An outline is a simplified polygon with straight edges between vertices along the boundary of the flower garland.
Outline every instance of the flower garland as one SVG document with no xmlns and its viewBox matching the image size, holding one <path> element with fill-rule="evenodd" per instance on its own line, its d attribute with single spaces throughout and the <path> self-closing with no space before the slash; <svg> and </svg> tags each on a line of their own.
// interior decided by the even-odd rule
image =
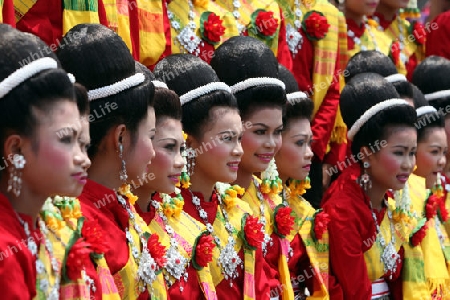
<svg viewBox="0 0 450 300">
<path fill-rule="evenodd" d="M 300 0 L 294 0 L 294 7 L 295 5 L 294 11 L 295 17 L 294 24 L 294 28 L 289 22 L 286 26 L 286 41 L 290 50 L 294 57 L 302 47 L 303 41 L 303 37 L 300 33 L 300 29 L 302 28 L 302 24 L 301 20 L 303 13 L 301 9 Z"/>
<path fill-rule="evenodd" d="M 139 251 L 139 248 L 135 243 L 132 235 L 128 228 L 125 229 L 126 238 L 131 248 L 133 258 L 134 258 L 138 266 L 139 288 L 142 293 L 146 290 L 146 285 L 151 285 L 155 280 L 157 275 L 161 272 L 165 265 L 165 254 L 166 250 L 165 247 L 160 244 L 158 235 L 145 232 L 143 230 L 136 222 L 138 215 L 134 213 L 124 197 L 129 197 L 135 201 L 137 200 L 137 196 L 133 195 L 130 191 L 130 185 L 122 185 L 117 194 L 118 201 L 126 211 L 129 217 L 129 220 L 134 229 L 139 236 L 142 246 L 142 251 Z M 131 202 L 130 200 L 130 205 L 135 205 Z"/>
<path fill-rule="evenodd" d="M 262 179 L 261 188 L 261 192 L 265 194 L 279 194 L 283 189 L 282 181 L 279 177 L 275 161 L 275 159 L 272 159 L 269 163 L 269 164 L 266 170 L 261 173 L 261 181 Z"/>
<path fill-rule="evenodd" d="M 306 190 L 311 188 L 310 179 L 308 175 L 305 179 L 306 180 L 301 180 L 289 179 L 288 184 L 288 188 L 289 188 L 287 192 L 289 192 L 287 196 L 287 198 L 285 196 L 284 199 L 288 199 L 291 197 L 294 198 L 301 196 L 306 193 Z M 287 189 L 283 189 L 284 192 Z"/>
<path fill-rule="evenodd" d="M 424 27 L 420 22 L 416 21 L 415 21 L 411 23 L 408 30 L 408 33 L 414 37 L 414 41 L 416 44 L 417 45 L 423 45 L 426 43 L 426 39 L 427 33 Z"/>
<path fill-rule="evenodd" d="M 376 51 L 380 52 L 380 50 L 377 43 L 374 35 L 371 29 L 370 21 L 374 21 L 373 20 L 369 20 L 365 15 L 363 19 L 365 29 L 370 36 L 371 37 L 374 48 Z M 355 45 L 356 45 L 360 46 L 362 52 L 363 51 L 367 51 L 368 49 L 366 46 L 361 44 L 361 42 L 360 38 L 356 37 L 355 33 L 352 30 L 348 29 L 347 33 L 348 37 L 352 39 Z"/>
<path fill-rule="evenodd" d="M 395 191 L 392 196 L 395 201 L 395 206 L 391 207 L 393 220 L 397 223 L 402 224 L 403 232 L 403 236 L 408 236 L 412 229 L 417 226 L 417 218 L 416 213 L 411 211 L 411 201 L 410 197 L 409 186 L 407 182 L 402 191 Z"/>
<path fill-rule="evenodd" d="M 180 246 L 176 238 L 174 229 L 170 225 L 167 219 L 172 217 L 179 218 L 181 212 L 182 212 L 184 201 L 178 189 L 176 189 L 174 198 L 167 194 L 161 194 L 162 198 L 162 205 L 157 201 L 152 199 L 151 203 L 156 212 L 164 223 L 164 228 L 170 238 L 170 246 L 166 254 L 167 262 L 164 268 L 167 272 L 169 274 L 179 281 L 182 279 L 187 283 L 188 277 L 186 270 L 189 263 L 189 259 L 183 256 L 179 251 Z M 170 288 L 170 278 L 166 274 L 165 279 Z M 180 287 L 180 292 L 183 292 L 184 288 L 181 284 Z"/>
</svg>

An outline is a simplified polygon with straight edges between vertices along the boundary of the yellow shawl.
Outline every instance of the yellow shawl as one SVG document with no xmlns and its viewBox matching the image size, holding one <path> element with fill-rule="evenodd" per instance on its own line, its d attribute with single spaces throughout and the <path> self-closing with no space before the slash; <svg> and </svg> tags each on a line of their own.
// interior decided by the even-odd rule
<svg viewBox="0 0 450 300">
<path fill-rule="evenodd" d="M 98 4 L 97 0 L 90 0 L 86 1 L 76 0 L 64 0 L 63 3 L 64 7 L 63 12 L 63 36 L 73 27 L 78 24 L 88 23 L 92 23 L 99 24 L 98 8 Z"/>
</svg>

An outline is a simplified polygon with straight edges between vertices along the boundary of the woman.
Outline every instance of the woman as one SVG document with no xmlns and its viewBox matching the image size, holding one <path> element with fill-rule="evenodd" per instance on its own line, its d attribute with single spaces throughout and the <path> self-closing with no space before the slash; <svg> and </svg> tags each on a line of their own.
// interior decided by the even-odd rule
<svg viewBox="0 0 450 300">
<path fill-rule="evenodd" d="M 402 278 L 401 274 L 403 254 L 402 243 L 408 242 L 409 232 L 405 230 L 398 230 L 396 226 L 404 226 L 395 217 L 387 195 L 389 189 L 397 190 L 403 188 L 414 168 L 417 143 L 417 134 L 414 125 L 416 118 L 414 109 L 404 100 L 398 99 L 398 94 L 392 86 L 378 74 L 367 73 L 357 75 L 351 79 L 342 92 L 341 107 L 344 120 L 349 128 L 348 137 L 352 142 L 352 162 L 331 186 L 324 198 L 323 205 L 324 211 L 330 215 L 329 231 L 331 271 L 337 282 L 330 287 L 330 299 L 367 299 L 375 297 L 374 292 L 384 299 L 402 299 Z"/>
<path fill-rule="evenodd" d="M 427 31 L 426 48 L 426 57 L 434 55 L 439 56 L 450 59 L 448 35 L 445 33 L 449 31 L 448 30 L 449 22 L 448 22 L 450 14 L 450 1 L 446 0 L 429 0 L 430 5 L 429 16 L 430 25 L 432 25 L 432 30 Z"/>
<path fill-rule="evenodd" d="M 129 183 L 143 178 L 146 167 L 154 156 L 154 152 L 151 140 L 154 136 L 155 126 L 154 109 L 149 105 L 153 101 L 154 86 L 144 74 L 136 71 L 135 63 L 125 44 L 118 35 L 105 27 L 93 24 L 84 24 L 73 27 L 67 34 L 79 36 L 70 43 L 59 48 L 57 53 L 65 69 L 70 71 L 76 76 L 77 80 L 87 88 L 90 102 L 90 127 L 91 145 L 88 150 L 92 163 L 88 176 L 79 179 L 87 183 L 80 197 L 81 209 L 87 220 L 96 220 L 107 233 L 102 239 L 111 247 L 104 255 L 113 276 L 121 297 L 133 299 L 153 297 L 164 299 L 167 297 L 163 277 L 158 271 L 164 266 L 165 248 L 160 245 L 157 234 L 151 234 L 147 226 L 134 209 L 135 196 L 131 193 Z M 106 294 L 115 292 L 103 285 Z"/>
<path fill-rule="evenodd" d="M 0 59 L 2 66 L 0 73 L 0 121 L 3 163 L 1 177 L 0 191 L 1 231 L 0 247 L 3 251 L 0 263 L 0 280 L 6 288 L 2 288 L 2 297 L 9 299 L 58 298 L 59 285 L 58 281 L 61 276 L 61 259 L 46 242 L 44 238 L 36 227 L 39 212 L 47 197 L 57 194 L 79 194 L 85 184 L 78 179 L 78 174 L 83 174 L 89 166 L 89 161 L 77 142 L 80 137 L 81 128 L 80 117 L 74 95 L 74 88 L 66 72 L 60 68 L 56 57 L 44 43 L 34 36 L 20 32 L 6 25 L 1 24 Z M 29 54 L 43 51 L 46 55 L 36 60 L 30 59 Z M 58 264 L 53 269 L 44 263 L 57 259 Z M 38 256 L 38 247 L 45 251 Z"/>
<path fill-rule="evenodd" d="M 184 200 L 184 211 L 205 225 L 214 238 L 216 246 L 213 253 L 213 261 L 210 265 L 211 272 L 218 298 L 240 299 L 247 297 L 252 300 L 257 296 L 265 297 L 269 293 L 267 280 L 263 271 L 264 264 L 259 247 L 262 235 L 261 228 L 254 217 L 248 215 L 251 211 L 247 204 L 237 199 L 237 193 L 242 189 L 223 184 L 233 182 L 237 179 L 238 169 L 243 153 L 240 141 L 242 134 L 241 118 L 238 112 L 236 101 L 227 85 L 221 82 L 212 68 L 200 59 L 190 55 L 172 55 L 158 63 L 154 71 L 157 78 L 166 82 L 168 86 L 180 96 L 182 107 L 182 121 L 184 132 L 189 135 L 186 141 L 188 161 L 187 167 L 190 177 L 191 186 L 180 189 Z M 254 228 L 253 235 L 248 232 L 248 228 Z"/>
<path fill-rule="evenodd" d="M 183 211 L 184 200 L 179 189 L 176 188 L 181 178 L 186 179 L 186 173 L 182 172 L 186 162 L 182 155 L 185 151 L 185 141 L 183 135 L 181 121 L 181 105 L 179 97 L 162 82 L 155 80 L 155 99 L 154 106 L 156 118 L 156 131 L 153 143 L 155 151 L 155 157 L 147 168 L 146 181 L 136 187 L 135 192 L 139 199 L 136 204 L 136 209 L 149 226 L 152 232 L 157 232 L 161 239 L 161 243 L 168 248 L 167 263 L 163 271 L 167 286 L 170 299 L 184 299 L 188 296 L 194 299 L 216 299 L 213 282 L 207 265 L 213 257 L 211 257 L 204 262 L 205 256 L 196 258 L 196 253 L 200 256 L 205 246 L 209 245 L 211 252 L 214 247 L 211 235 L 205 233 L 206 229 L 204 225 Z M 193 266 L 202 266 L 197 269 Z M 204 287 L 209 286 L 211 290 Z"/>
<path fill-rule="evenodd" d="M 304 296 L 305 287 L 316 299 L 325 299 L 329 297 L 327 289 L 328 283 L 328 258 L 327 215 L 315 210 L 302 196 L 309 187 L 309 173 L 312 156 L 311 145 L 313 141 L 310 123 L 313 107 L 312 101 L 303 93 L 298 91 L 298 86 L 293 75 L 285 68 L 280 65 L 280 78 L 286 85 L 287 98 L 286 113 L 283 120 L 282 146 L 275 156 L 278 171 L 283 184 L 283 204 L 287 205 L 293 210 L 295 221 L 294 230 L 288 236 L 291 248 L 295 249 L 288 261 L 290 274 L 295 294 Z M 298 280 L 306 276 L 306 285 L 304 280 Z"/>
<path fill-rule="evenodd" d="M 448 149 L 443 117 L 431 106 L 422 106 L 416 110 L 418 119 L 416 123 L 422 125 L 417 127 L 418 132 L 417 139 L 418 143 L 416 163 L 416 167 L 408 182 L 410 199 L 419 221 L 411 237 L 411 246 L 422 248 L 424 265 L 416 267 L 415 273 L 422 271 L 426 279 L 428 295 L 440 299 L 448 299 L 450 278 L 448 266 L 450 261 L 450 243 L 443 223 L 448 221 L 448 212 L 445 206 L 445 198 L 440 176 L 444 169 L 446 161 L 446 156 Z M 417 289 L 413 292 L 417 294 Z"/>
</svg>

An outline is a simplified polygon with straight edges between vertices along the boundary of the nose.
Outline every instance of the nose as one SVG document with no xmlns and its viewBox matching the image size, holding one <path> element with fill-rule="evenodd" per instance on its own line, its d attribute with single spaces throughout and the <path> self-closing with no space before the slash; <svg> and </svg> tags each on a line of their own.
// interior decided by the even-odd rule
<svg viewBox="0 0 450 300">
<path fill-rule="evenodd" d="M 276 143 L 275 138 L 272 134 L 270 134 L 264 145 L 267 148 L 274 148 L 276 147 Z"/>
<path fill-rule="evenodd" d="M 242 156 L 244 152 L 240 141 L 239 140 L 236 144 L 236 145 L 233 149 L 233 154 L 234 156 L 238 156 L 240 157 Z"/>
<path fill-rule="evenodd" d="M 416 161 L 416 157 L 415 155 L 413 156 L 407 156 L 403 161 L 402 167 L 406 170 L 412 170 L 414 168 Z"/>
<path fill-rule="evenodd" d="M 174 167 L 177 169 L 181 169 L 183 168 L 185 164 L 185 160 L 182 156 L 181 153 L 178 153 L 175 158 L 174 163 Z"/>
<path fill-rule="evenodd" d="M 81 148 L 78 144 L 74 157 L 74 163 L 75 165 L 79 165 L 85 170 L 87 170 L 91 165 L 91 161 L 86 152 L 84 150 L 83 152 Z"/>
<path fill-rule="evenodd" d="M 439 158 L 438 162 L 438 166 L 443 167 L 445 166 L 446 162 L 446 156 L 444 154 Z"/>
<path fill-rule="evenodd" d="M 311 146 L 309 145 L 307 145 L 305 155 L 306 158 L 311 160 L 313 158 L 314 154 L 312 151 Z"/>
<path fill-rule="evenodd" d="M 155 155 L 156 154 L 152 143 L 150 143 L 150 151 L 149 149 L 150 155 L 150 164 L 153 159 L 154 159 Z"/>
</svg>

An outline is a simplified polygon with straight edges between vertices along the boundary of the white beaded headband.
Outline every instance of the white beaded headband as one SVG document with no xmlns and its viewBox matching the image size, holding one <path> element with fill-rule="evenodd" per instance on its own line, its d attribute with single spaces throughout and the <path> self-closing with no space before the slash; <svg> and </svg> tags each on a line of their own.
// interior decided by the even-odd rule
<svg viewBox="0 0 450 300">
<path fill-rule="evenodd" d="M 386 80 L 391 83 L 400 82 L 405 81 L 406 83 L 407 79 L 405 75 L 398 73 L 396 74 L 395 74 L 385 77 Z"/>
<path fill-rule="evenodd" d="M 230 87 L 226 84 L 222 82 L 212 82 L 205 85 L 201 86 L 186 93 L 180 96 L 181 105 L 183 105 L 199 97 L 210 93 L 214 91 L 217 91 L 222 90 L 231 93 L 231 91 Z"/>
<path fill-rule="evenodd" d="M 365 123 L 371 118 L 378 113 L 383 110 L 394 106 L 399 106 L 404 105 L 409 106 L 408 102 L 402 99 L 390 99 L 381 102 L 373 106 L 366 111 L 365 112 L 353 125 L 348 132 L 348 140 L 352 140 Z"/>
<path fill-rule="evenodd" d="M 156 87 L 168 89 L 168 86 L 166 85 L 167 84 L 161 81 L 156 80 L 152 81 L 152 82 L 155 87 L 156 89 Z"/>
<path fill-rule="evenodd" d="M 292 104 L 292 105 L 308 98 L 308 97 L 305 93 L 301 92 L 295 92 L 286 95 L 288 103 Z"/>
<path fill-rule="evenodd" d="M 416 109 L 417 117 L 419 117 L 426 114 L 431 113 L 435 113 L 438 111 L 432 106 L 423 106 Z"/>
<path fill-rule="evenodd" d="M 88 91 L 88 97 L 90 102 L 94 100 L 104 98 L 113 95 L 117 94 L 123 91 L 139 85 L 140 84 L 145 81 L 145 76 L 141 73 L 136 73 L 136 74 L 115 83 L 111 85 L 102 87 Z"/>
<path fill-rule="evenodd" d="M 243 81 L 239 82 L 232 86 L 231 85 L 231 90 L 233 94 L 243 91 L 252 87 L 270 85 L 274 85 L 279 86 L 285 90 L 285 84 L 280 80 L 276 78 L 264 77 L 261 77 L 257 78 L 250 78 Z"/>
<path fill-rule="evenodd" d="M 9 92 L 31 77 L 45 70 L 54 69 L 58 69 L 58 64 L 56 60 L 52 58 L 48 57 L 45 57 L 35 60 L 28 64 L 23 66 L 15 71 L 2 81 L 0 83 L 0 99 L 7 95 Z"/>
<path fill-rule="evenodd" d="M 449 97 L 450 95 L 450 90 L 443 90 L 428 94 L 426 94 L 424 95 L 426 100 L 430 101 L 435 100 L 441 98 Z"/>
</svg>

